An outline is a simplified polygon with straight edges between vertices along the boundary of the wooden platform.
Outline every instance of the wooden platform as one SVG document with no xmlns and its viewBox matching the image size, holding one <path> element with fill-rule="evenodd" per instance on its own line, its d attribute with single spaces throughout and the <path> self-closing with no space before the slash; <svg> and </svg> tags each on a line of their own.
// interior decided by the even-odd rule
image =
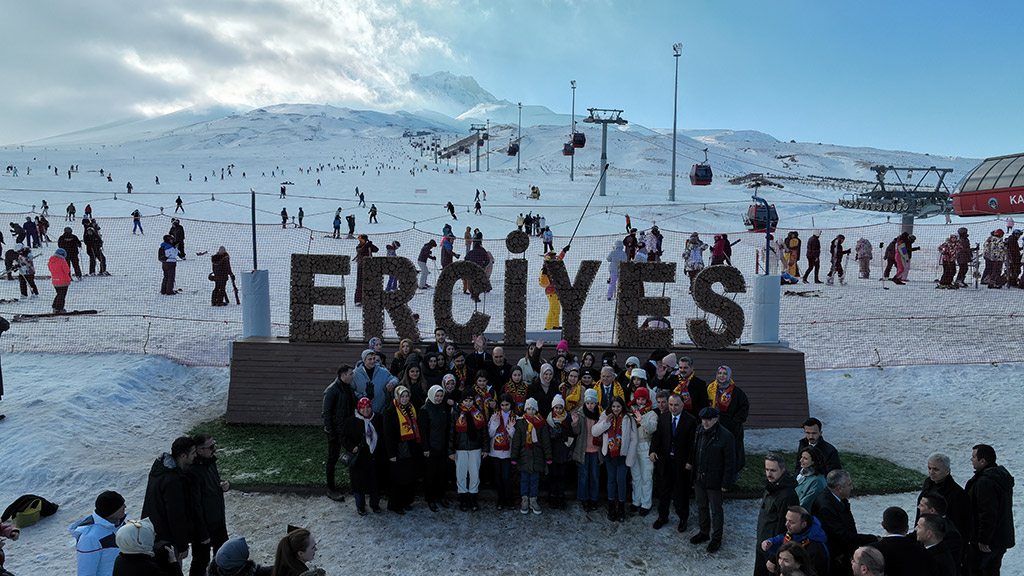
<svg viewBox="0 0 1024 576">
<path fill-rule="evenodd" d="M 233 342 L 230 365 L 230 386 L 226 419 L 230 423 L 319 425 L 323 391 L 335 378 L 337 367 L 344 362 L 355 365 L 366 343 L 323 344 L 290 342 L 285 338 L 250 337 Z M 782 346 L 751 345 L 736 349 L 709 351 L 684 348 L 672 349 L 679 356 L 693 357 L 698 376 L 710 381 L 719 365 L 726 364 L 732 368 L 735 381 L 749 396 L 752 405 L 746 428 L 798 427 L 808 415 L 808 405 L 804 353 Z M 628 357 L 636 355 L 643 363 L 649 356 L 651 349 L 615 349 L 620 367 Z M 505 356 L 511 364 L 525 356 L 525 347 L 505 347 Z M 599 357 L 612 346 L 587 346 L 571 351 L 578 356 L 589 350 Z M 389 341 L 384 349 L 390 359 L 398 344 Z"/>
</svg>

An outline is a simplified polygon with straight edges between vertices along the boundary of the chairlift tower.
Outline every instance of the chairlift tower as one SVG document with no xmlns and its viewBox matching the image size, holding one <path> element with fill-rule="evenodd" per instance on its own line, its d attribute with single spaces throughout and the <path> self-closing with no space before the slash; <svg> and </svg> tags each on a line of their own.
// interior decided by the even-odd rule
<svg viewBox="0 0 1024 576">
<path fill-rule="evenodd" d="M 487 126 L 483 124 L 471 124 L 470 129 L 471 132 L 476 131 L 476 139 L 474 143 L 476 150 L 476 171 L 480 172 L 480 150 L 482 141 L 481 138 L 481 132 L 486 132 Z"/>
<path fill-rule="evenodd" d="M 571 80 L 572 99 L 570 135 L 570 143 L 576 130 L 575 129 L 576 124 L 574 110 L 575 100 L 576 80 Z M 570 181 L 574 181 L 574 158 L 575 154 L 570 156 Z"/>
<path fill-rule="evenodd" d="M 519 117 L 518 124 L 518 128 L 517 143 L 521 141 L 521 135 L 522 113 L 522 104 L 520 101 L 518 104 Z M 517 159 L 517 174 L 521 173 L 520 172 L 521 146 L 520 143 L 520 150 L 516 153 Z"/>
<path fill-rule="evenodd" d="M 602 141 L 601 162 L 600 164 L 603 177 L 600 181 L 600 196 L 606 196 L 606 191 L 607 175 L 603 174 L 607 165 L 607 128 L 608 124 L 624 125 L 629 122 L 620 116 L 624 110 L 612 109 L 608 109 L 588 108 L 590 115 L 582 121 L 586 123 L 602 124 Z"/>
<path fill-rule="evenodd" d="M 671 183 L 670 192 L 668 200 L 674 203 L 676 188 L 676 164 L 677 128 L 678 79 L 678 72 L 679 58 L 682 52 L 682 43 L 677 43 L 673 45 L 673 54 L 675 61 L 675 84 L 674 95 L 673 118 L 673 134 L 672 151 L 671 174 Z"/>
</svg>

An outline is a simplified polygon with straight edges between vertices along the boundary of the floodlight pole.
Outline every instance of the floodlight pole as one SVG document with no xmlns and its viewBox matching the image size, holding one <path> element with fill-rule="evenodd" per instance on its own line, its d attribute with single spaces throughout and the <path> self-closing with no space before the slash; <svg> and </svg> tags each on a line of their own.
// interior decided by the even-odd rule
<svg viewBox="0 0 1024 576">
<path fill-rule="evenodd" d="M 489 165 L 490 153 L 489 146 L 490 142 L 489 131 L 489 119 L 486 119 L 487 127 L 485 133 L 488 137 L 487 141 L 486 162 L 486 171 L 489 171 Z"/>
<path fill-rule="evenodd" d="M 518 104 L 519 115 L 517 145 L 520 147 L 516 154 L 517 158 L 517 174 L 521 173 L 520 172 L 520 160 L 522 152 L 521 145 L 521 136 L 522 108 L 522 104 L 520 101 Z"/>
<path fill-rule="evenodd" d="M 678 83 L 678 72 L 679 58 L 681 55 L 682 47 L 682 43 L 675 43 L 673 47 L 675 63 L 675 85 L 674 92 L 673 125 L 672 157 L 671 168 L 671 186 L 668 201 L 675 202 L 676 180 L 676 154 L 677 138 L 676 134 L 677 126 Z"/>
<path fill-rule="evenodd" d="M 251 218 L 252 240 L 253 262 L 253 270 L 258 270 L 257 259 L 257 250 L 256 227 L 256 194 L 254 188 L 251 188 Z"/>
<path fill-rule="evenodd" d="M 576 81 L 571 79 L 572 100 L 571 117 L 570 144 L 574 145 L 573 140 L 575 132 L 575 120 L 574 109 L 575 99 Z M 570 157 L 570 181 L 574 181 L 574 152 Z"/>
</svg>

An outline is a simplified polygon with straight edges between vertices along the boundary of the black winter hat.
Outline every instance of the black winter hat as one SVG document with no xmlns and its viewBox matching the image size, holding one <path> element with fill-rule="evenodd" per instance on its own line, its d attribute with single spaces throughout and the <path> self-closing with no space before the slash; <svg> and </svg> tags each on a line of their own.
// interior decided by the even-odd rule
<svg viewBox="0 0 1024 576">
<path fill-rule="evenodd" d="M 118 493 L 114 491 L 105 491 L 98 496 L 95 502 L 95 510 L 97 515 L 105 519 L 122 507 L 125 503 L 125 499 Z"/>
</svg>

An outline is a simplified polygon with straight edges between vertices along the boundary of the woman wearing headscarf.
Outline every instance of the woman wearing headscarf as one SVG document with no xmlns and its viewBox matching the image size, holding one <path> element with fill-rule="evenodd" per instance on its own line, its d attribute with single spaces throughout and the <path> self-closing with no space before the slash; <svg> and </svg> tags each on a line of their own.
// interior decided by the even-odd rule
<svg viewBox="0 0 1024 576">
<path fill-rule="evenodd" d="M 583 387 L 580 382 L 581 369 L 570 369 L 567 374 L 565 381 L 560 384 L 559 389 L 559 393 L 562 397 L 565 410 L 570 412 L 582 401 L 583 393 Z"/>
<path fill-rule="evenodd" d="M 412 509 L 414 494 L 413 483 L 415 479 L 416 461 L 422 454 L 421 438 L 416 410 L 411 401 L 412 396 L 408 388 L 399 385 L 395 390 L 395 398 L 384 414 L 384 437 L 390 462 L 390 486 L 388 510 L 400 514 Z"/>
<path fill-rule="evenodd" d="M 356 508 L 360 516 L 366 516 L 365 496 L 369 495 L 371 509 L 376 513 L 382 512 L 379 503 L 380 497 L 376 472 L 376 460 L 385 452 L 380 437 L 383 422 L 381 416 L 373 412 L 372 403 L 368 398 L 362 398 L 357 403 L 357 408 L 353 418 L 348 418 L 342 428 L 341 443 L 344 448 L 355 455 L 356 459 L 349 469 L 351 487 L 353 491 Z"/>
<path fill-rule="evenodd" d="M 540 413 L 545 417 L 550 412 L 551 402 L 555 396 L 559 391 L 559 383 L 554 380 L 554 368 L 549 364 L 545 363 L 541 368 L 539 377 L 531 384 L 529 391 L 529 396 L 537 400 Z"/>
<path fill-rule="evenodd" d="M 444 494 L 448 468 L 448 442 L 450 418 L 448 408 L 445 403 L 445 392 L 443 386 L 435 385 L 427 391 L 427 399 L 418 412 L 419 424 L 424 460 L 424 487 L 426 500 L 431 511 L 438 512 L 437 503 L 446 508 L 450 506 Z"/>
<path fill-rule="evenodd" d="M 732 378 L 732 371 L 730 367 L 723 365 L 718 368 L 715 379 L 707 386 L 709 405 L 719 410 L 720 414 L 720 424 L 733 434 L 735 440 L 737 477 L 745 465 L 744 432 L 744 424 L 749 415 L 750 405 L 748 397 L 742 389 L 736 386 Z"/>
<path fill-rule="evenodd" d="M 571 413 L 570 418 L 572 434 L 577 438 L 573 445 L 572 454 L 573 460 L 578 464 L 577 495 L 584 510 L 588 512 L 598 508 L 599 471 L 599 454 L 601 450 L 601 438 L 593 435 L 592 430 L 601 416 L 596 389 L 589 389 L 584 392 L 584 401 Z"/>
<path fill-rule="evenodd" d="M 129 520 L 117 530 L 115 541 L 120 553 L 115 559 L 112 576 L 159 576 L 167 574 L 180 574 L 180 568 L 173 565 L 178 562 L 174 547 L 162 542 L 158 550 L 155 541 L 155 534 L 152 523 L 148 518 L 140 520 Z"/>
</svg>

